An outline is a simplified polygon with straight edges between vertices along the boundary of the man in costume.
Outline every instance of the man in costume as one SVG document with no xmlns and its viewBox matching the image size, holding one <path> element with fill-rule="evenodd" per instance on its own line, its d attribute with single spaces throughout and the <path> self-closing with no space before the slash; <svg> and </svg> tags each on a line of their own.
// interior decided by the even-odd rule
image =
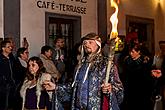
<svg viewBox="0 0 165 110">
<path fill-rule="evenodd" d="M 106 72 L 107 68 L 108 58 L 102 56 L 101 51 L 101 40 L 99 36 L 94 33 L 90 33 L 88 34 L 82 38 L 82 42 L 81 57 L 79 63 L 75 72 L 75 75 L 74 80 L 72 84 L 73 89 L 72 100 L 72 110 L 119 110 L 119 104 L 122 102 L 123 98 L 123 87 L 118 75 L 118 72 L 116 67 L 113 63 L 112 69 L 110 71 L 110 78 L 108 83 L 104 82 L 106 76 Z M 56 88 L 56 92 L 60 91 L 60 86 L 54 85 L 50 82 L 49 82 L 47 86 L 44 87 L 48 90 L 52 89 L 52 87 Z M 58 98 L 58 93 L 57 96 Z"/>
</svg>

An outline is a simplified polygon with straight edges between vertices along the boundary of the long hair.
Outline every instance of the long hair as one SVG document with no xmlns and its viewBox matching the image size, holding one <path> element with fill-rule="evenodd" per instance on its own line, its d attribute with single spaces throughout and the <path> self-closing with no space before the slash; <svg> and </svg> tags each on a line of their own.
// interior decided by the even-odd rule
<svg viewBox="0 0 165 110">
<path fill-rule="evenodd" d="M 36 61 L 37 65 L 38 63 L 39 68 L 36 73 L 36 76 L 35 77 L 37 81 L 40 76 L 41 78 L 42 73 L 45 73 L 46 71 L 46 70 L 41 59 L 39 57 L 33 56 L 35 57 L 31 57 L 28 61 L 28 64 L 27 69 L 28 67 L 27 76 L 28 81 L 29 80 L 33 80 L 34 79 L 34 75 L 30 73 L 29 68 L 30 65 L 29 64 L 30 61 Z"/>
</svg>

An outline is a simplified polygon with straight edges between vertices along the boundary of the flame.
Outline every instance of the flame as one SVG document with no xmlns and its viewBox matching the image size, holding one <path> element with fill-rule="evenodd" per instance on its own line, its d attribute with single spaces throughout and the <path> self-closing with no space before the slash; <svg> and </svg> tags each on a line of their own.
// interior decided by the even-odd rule
<svg viewBox="0 0 165 110">
<path fill-rule="evenodd" d="M 117 3 L 113 0 L 111 0 L 110 4 L 111 2 L 111 7 L 114 7 L 115 9 L 115 11 L 110 18 L 110 21 L 112 25 L 112 29 L 110 39 L 113 38 L 117 37 L 118 35 L 117 27 L 118 23 L 118 17 L 117 19 L 118 11 L 118 7 Z"/>
</svg>

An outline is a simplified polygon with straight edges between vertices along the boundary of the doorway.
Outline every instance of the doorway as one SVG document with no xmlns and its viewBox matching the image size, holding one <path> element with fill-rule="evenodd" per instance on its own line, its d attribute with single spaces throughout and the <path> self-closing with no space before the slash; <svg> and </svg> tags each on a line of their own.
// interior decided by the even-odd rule
<svg viewBox="0 0 165 110">
<path fill-rule="evenodd" d="M 133 32 L 137 33 L 138 39 L 140 43 L 144 43 L 146 47 L 151 55 L 152 57 L 155 53 L 155 49 L 154 36 L 154 21 L 153 19 L 138 17 L 134 16 L 126 15 L 126 35 L 127 35 L 132 32 Z"/>
<path fill-rule="evenodd" d="M 66 64 L 66 71 L 68 75 L 71 74 L 72 74 L 73 70 L 72 71 L 73 59 L 73 50 L 75 45 L 80 42 L 81 38 L 81 16 L 75 16 L 59 14 L 47 12 L 45 14 L 45 39 L 46 43 L 45 44 L 50 46 L 53 47 L 54 47 L 54 44 L 53 44 L 56 37 L 63 37 L 65 41 L 65 57 L 67 60 L 65 66 Z"/>
</svg>

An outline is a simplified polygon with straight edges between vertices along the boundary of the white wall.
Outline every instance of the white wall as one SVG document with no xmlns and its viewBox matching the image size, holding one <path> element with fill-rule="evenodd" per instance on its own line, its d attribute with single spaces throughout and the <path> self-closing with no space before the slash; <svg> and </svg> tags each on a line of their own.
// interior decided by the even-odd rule
<svg viewBox="0 0 165 110">
<path fill-rule="evenodd" d="M 120 1 L 119 6 L 119 13 L 118 18 L 119 16 L 119 21 L 118 28 L 119 34 L 126 35 L 126 15 L 130 15 L 134 16 L 147 18 L 154 19 L 155 29 L 155 50 L 157 51 L 159 49 L 158 46 L 158 41 L 161 40 L 165 40 L 165 1 L 163 0 L 118 0 Z M 112 14 L 114 10 L 111 8 L 109 3 L 108 4 L 107 6 L 108 10 L 107 14 L 108 20 Z M 111 25 L 109 21 L 108 22 L 108 29 L 109 33 L 111 31 L 110 29 Z M 107 0 L 108 3 L 110 0 Z"/>
<path fill-rule="evenodd" d="M 87 3 L 84 3 L 76 2 L 76 0 L 54 0 L 54 3 L 57 4 L 68 4 L 77 6 L 86 7 L 86 14 L 81 14 L 72 12 L 60 11 L 59 8 L 54 10 L 51 8 L 46 9 L 44 8 L 39 8 L 37 5 L 37 1 L 46 1 L 53 2 L 53 0 L 21 0 L 21 42 L 24 36 L 25 37 L 26 37 L 30 44 L 30 49 L 29 47 L 30 55 L 31 56 L 37 55 L 40 53 L 40 49 L 44 44 L 45 46 L 45 12 L 59 13 L 61 14 L 72 15 L 81 16 L 81 24 L 82 24 L 81 28 L 82 36 L 85 34 L 87 34 L 89 32 L 96 32 L 97 34 L 97 5 L 96 0 L 81 0 L 83 1 L 87 1 Z"/>
<path fill-rule="evenodd" d="M 3 17 L 3 0 L 0 0 L 0 38 L 4 38 L 4 34 L 3 29 L 4 31 L 3 26 L 4 28 L 3 24 L 4 26 Z"/>
</svg>

